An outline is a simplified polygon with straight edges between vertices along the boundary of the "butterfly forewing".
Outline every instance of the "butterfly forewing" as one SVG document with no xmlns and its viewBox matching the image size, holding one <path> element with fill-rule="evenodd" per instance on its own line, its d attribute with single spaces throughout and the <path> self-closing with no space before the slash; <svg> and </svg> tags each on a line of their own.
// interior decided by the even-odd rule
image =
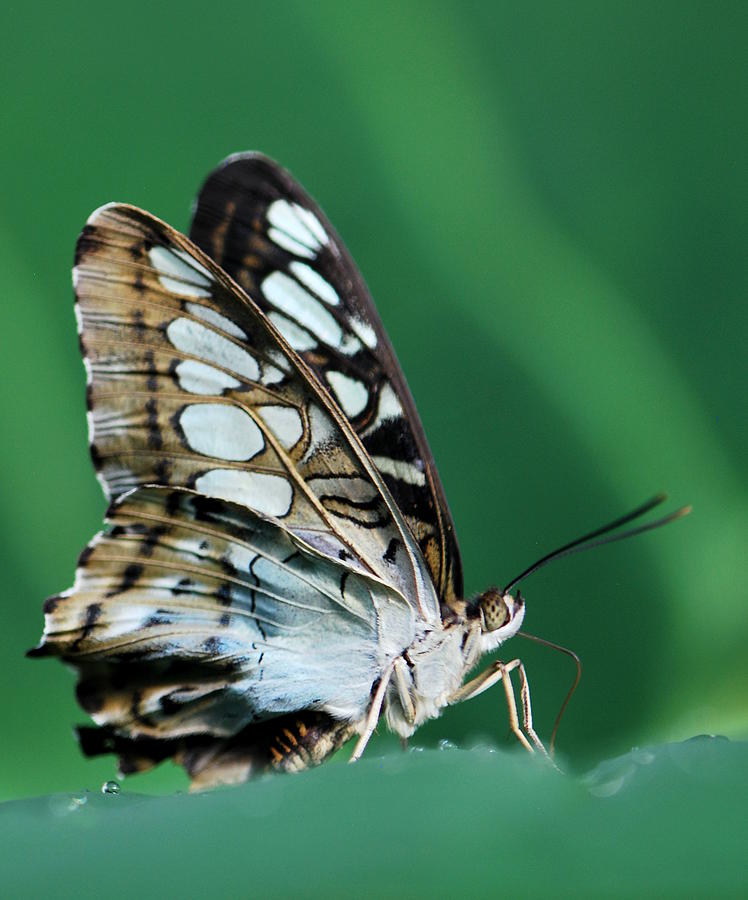
<svg viewBox="0 0 748 900">
<path fill-rule="evenodd" d="M 88 396 L 92 454 L 102 482 L 112 498 L 144 484 L 185 486 L 202 494 L 236 502 L 258 514 L 272 518 L 316 550 L 387 583 L 429 622 L 439 620 L 438 601 L 421 553 L 388 490 L 347 421 L 292 348 L 242 290 L 188 240 L 148 213 L 123 205 L 109 205 L 94 213 L 79 240 L 74 277 L 83 352 L 89 377 Z"/>
<path fill-rule="evenodd" d="M 363 443 L 419 544 L 440 597 L 447 602 L 462 596 L 462 574 L 454 527 L 427 441 L 406 383 L 368 291 L 350 255 L 321 210 L 285 170 L 259 154 L 243 154 L 231 158 L 207 179 L 198 197 L 190 237 L 240 284 L 284 336 L 340 407 Z"/>
</svg>

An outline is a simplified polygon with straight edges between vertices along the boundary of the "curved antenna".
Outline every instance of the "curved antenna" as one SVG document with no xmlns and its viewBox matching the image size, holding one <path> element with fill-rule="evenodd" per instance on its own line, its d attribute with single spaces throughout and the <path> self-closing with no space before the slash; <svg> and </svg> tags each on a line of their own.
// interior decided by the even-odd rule
<svg viewBox="0 0 748 900">
<path fill-rule="evenodd" d="M 631 512 L 566 544 L 546 555 L 534 563 L 513 579 L 504 588 L 502 593 L 507 593 L 516 584 L 549 562 L 579 551 L 601 546 L 631 537 L 667 524 L 690 513 L 692 507 L 686 506 L 658 520 L 629 530 L 605 539 L 588 543 L 594 538 L 610 532 L 635 519 L 640 517 L 662 503 L 667 499 L 667 495 L 662 493 L 657 495 Z"/>
<path fill-rule="evenodd" d="M 518 631 L 517 636 L 522 637 L 563 653 L 569 656 L 575 661 L 576 667 L 576 676 L 570 689 L 565 697 L 555 721 L 551 735 L 549 746 L 549 753 L 551 757 L 554 755 L 555 742 L 560 723 L 570 701 L 580 682 L 582 669 L 581 662 L 577 654 L 571 650 L 555 643 L 526 632 Z"/>
</svg>

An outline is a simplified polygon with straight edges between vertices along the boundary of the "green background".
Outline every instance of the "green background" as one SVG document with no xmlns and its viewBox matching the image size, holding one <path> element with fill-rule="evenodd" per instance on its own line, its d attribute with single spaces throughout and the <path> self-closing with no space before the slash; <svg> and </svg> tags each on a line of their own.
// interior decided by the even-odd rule
<svg viewBox="0 0 748 900">
<path fill-rule="evenodd" d="M 574 648 L 585 663 L 584 678 L 560 732 L 559 749 L 573 771 L 648 741 L 676 740 L 701 732 L 748 734 L 748 659 L 745 370 L 748 207 L 748 81 L 745 76 L 748 14 L 744 3 L 244 3 L 80 4 L 39 9 L 6 3 L 0 13 L 2 106 L 0 230 L 2 345 L 0 524 L 2 562 L 0 799 L 96 786 L 114 773 L 113 760 L 83 761 L 71 736 L 71 724 L 85 720 L 73 701 L 73 675 L 57 663 L 22 658 L 41 633 L 43 597 L 71 585 L 76 555 L 100 525 L 104 502 L 88 459 L 83 394 L 69 274 L 75 237 L 92 209 L 110 200 L 130 201 L 186 230 L 193 196 L 208 171 L 230 152 L 257 148 L 281 161 L 318 200 L 349 245 L 368 282 L 416 398 L 457 525 L 469 593 L 507 581 L 539 555 L 666 489 L 673 505 L 693 503 L 693 515 L 663 531 L 557 563 L 526 582 L 527 630 Z M 415 743 L 506 741 L 506 717 L 501 692 L 494 690 L 421 729 Z M 546 736 L 574 672 L 566 658 L 517 639 L 504 649 L 528 664 L 539 731 Z M 128 783 L 140 791 L 164 791 L 186 784 L 179 771 L 164 768 Z M 370 748 L 374 757 L 394 745 L 382 736 Z"/>
</svg>

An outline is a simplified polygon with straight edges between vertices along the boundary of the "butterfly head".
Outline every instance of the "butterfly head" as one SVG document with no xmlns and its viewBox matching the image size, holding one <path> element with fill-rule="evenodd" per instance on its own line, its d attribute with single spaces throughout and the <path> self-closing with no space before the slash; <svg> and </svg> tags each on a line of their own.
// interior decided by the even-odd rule
<svg viewBox="0 0 748 900">
<path fill-rule="evenodd" d="M 478 612 L 481 626 L 483 652 L 488 652 L 498 647 L 501 643 L 515 635 L 520 628 L 524 619 L 525 607 L 524 599 L 518 591 L 516 595 L 494 588 L 490 588 L 478 597 L 474 602 Z"/>
</svg>

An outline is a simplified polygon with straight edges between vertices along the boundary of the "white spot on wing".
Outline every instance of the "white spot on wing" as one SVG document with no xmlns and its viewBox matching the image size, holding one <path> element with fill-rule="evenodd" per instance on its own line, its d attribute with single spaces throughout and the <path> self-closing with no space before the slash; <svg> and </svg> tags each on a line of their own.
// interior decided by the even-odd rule
<svg viewBox="0 0 748 900">
<path fill-rule="evenodd" d="M 316 256 L 316 251 L 309 248 L 290 237 L 282 231 L 271 227 L 268 231 L 268 237 L 276 244 L 287 251 L 296 255 L 311 259 Z"/>
<path fill-rule="evenodd" d="M 183 352 L 234 372 L 251 381 L 258 381 L 260 373 L 259 367 L 255 359 L 247 352 L 225 337 L 195 321 L 181 317 L 171 322 L 167 329 L 167 336 L 174 347 Z"/>
<path fill-rule="evenodd" d="M 268 317 L 280 332 L 291 347 L 299 353 L 317 346 L 317 342 L 310 333 L 300 327 L 294 322 L 279 313 L 270 310 Z"/>
<path fill-rule="evenodd" d="M 169 292 L 181 295 L 197 297 L 210 297 L 209 291 L 189 283 L 166 276 L 160 274 L 159 279 L 161 283 Z"/>
<path fill-rule="evenodd" d="M 261 430 L 247 413 L 235 406 L 221 403 L 195 403 L 182 410 L 179 421 L 189 446 L 197 453 L 225 460 L 242 461 L 248 460 L 264 449 L 264 439 Z"/>
<path fill-rule="evenodd" d="M 196 480 L 195 486 L 198 491 L 207 495 L 240 503 L 262 514 L 281 517 L 289 512 L 293 497 L 292 487 L 286 479 L 280 476 L 261 473 L 222 469 L 216 469 L 208 472 Z"/>
<path fill-rule="evenodd" d="M 371 456 L 372 461 L 381 474 L 387 474 L 399 480 L 409 484 L 423 486 L 426 480 L 424 472 L 420 470 L 417 466 L 411 463 L 396 460 L 389 457 L 381 456 Z"/>
<path fill-rule="evenodd" d="M 210 273 L 199 263 L 184 251 L 155 246 L 149 252 L 149 257 L 151 264 L 157 272 L 162 285 L 169 291 L 185 296 L 204 297 L 210 296 L 210 291 L 206 290 L 212 279 Z"/>
<path fill-rule="evenodd" d="M 308 412 L 309 426 L 311 434 L 311 444 L 304 457 L 305 461 L 321 448 L 334 439 L 336 434 L 336 427 L 327 414 L 320 406 L 313 402 L 308 405 Z"/>
<path fill-rule="evenodd" d="M 289 264 L 289 269 L 296 278 L 323 300 L 330 305 L 339 305 L 340 301 L 339 297 L 332 285 L 321 276 L 313 269 L 305 263 L 294 261 Z"/>
<path fill-rule="evenodd" d="M 281 370 L 270 364 L 264 364 L 262 378 L 261 380 L 263 385 L 270 385 L 275 384 L 283 380 L 285 374 Z"/>
<path fill-rule="evenodd" d="M 401 417 L 403 414 L 403 409 L 399 399 L 389 383 L 385 383 L 380 391 L 379 396 L 377 423 L 388 419 Z"/>
<path fill-rule="evenodd" d="M 332 315 L 322 304 L 295 281 L 284 273 L 275 271 L 263 281 L 261 288 L 264 295 L 275 307 L 293 318 L 302 326 L 313 333 L 318 339 L 334 347 L 339 347 L 343 336 L 341 327 Z"/>
<path fill-rule="evenodd" d="M 279 199 L 273 202 L 267 210 L 267 218 L 272 227 L 267 231 L 271 240 L 293 253 L 309 258 L 314 257 L 323 244 L 327 244 L 329 239 L 321 224 L 315 215 L 298 204 Z"/>
<path fill-rule="evenodd" d="M 269 405 L 258 408 L 258 414 L 285 449 L 290 449 L 298 442 L 303 433 L 301 418 L 297 410 L 291 406 Z"/>
<path fill-rule="evenodd" d="M 226 389 L 240 387 L 240 382 L 225 372 L 194 359 L 190 359 L 181 361 L 176 368 L 176 374 L 179 380 L 180 387 L 184 390 L 194 394 L 205 395 L 219 395 Z"/>
<path fill-rule="evenodd" d="M 389 382 L 385 382 L 379 391 L 378 398 L 377 414 L 374 420 L 362 433 L 364 437 L 367 437 L 375 432 L 385 421 L 399 418 L 403 416 L 403 409 L 399 399 L 395 393 Z"/>
<path fill-rule="evenodd" d="M 278 228 L 299 242 L 307 244 L 314 235 L 310 235 L 308 229 L 303 225 L 295 211 L 295 205 L 284 199 L 278 199 L 271 204 L 267 211 L 267 219 L 274 227 Z"/>
<path fill-rule="evenodd" d="M 294 203 L 293 207 L 298 217 L 311 232 L 320 244 L 328 244 L 329 238 L 322 225 L 313 213 L 298 204 Z"/>
<path fill-rule="evenodd" d="M 106 619 L 106 634 L 107 638 L 117 637 L 136 632 L 148 618 L 152 616 L 155 608 L 153 605 L 135 604 L 131 602 L 113 609 Z M 149 588 L 159 587 L 163 589 L 166 586 L 172 587 L 175 579 L 169 579 L 166 585 L 155 585 L 149 581 Z"/>
<path fill-rule="evenodd" d="M 89 444 L 92 445 L 95 443 L 95 419 L 92 410 L 87 410 L 86 414 L 88 437 Z"/>
<path fill-rule="evenodd" d="M 209 284 L 213 280 L 213 276 L 209 270 L 205 267 L 187 251 L 180 249 L 172 248 L 173 253 L 175 254 L 191 268 L 201 274 Z"/>
<path fill-rule="evenodd" d="M 274 363 L 277 368 L 286 373 L 290 373 L 291 369 L 288 359 L 284 353 L 275 348 L 269 348 L 266 353 L 267 357 Z"/>
<path fill-rule="evenodd" d="M 82 309 L 80 303 L 76 302 L 74 305 L 74 311 L 78 336 L 82 335 L 84 330 L 84 322 Z M 87 374 L 90 375 L 88 365 L 86 368 Z M 84 363 L 88 363 L 85 357 L 84 358 Z M 90 383 L 89 379 L 88 383 Z"/>
<path fill-rule="evenodd" d="M 361 381 L 354 379 L 335 371 L 327 371 L 325 376 L 347 417 L 353 418 L 361 413 L 366 407 L 368 400 L 368 391 L 366 387 Z"/>
<path fill-rule="evenodd" d="M 245 332 L 230 319 L 210 307 L 195 303 L 187 303 L 186 308 L 191 314 L 217 327 L 233 337 L 246 340 L 247 336 Z"/>
<path fill-rule="evenodd" d="M 353 356 L 362 349 L 362 343 L 355 335 L 347 333 L 344 335 L 339 348 L 340 352 L 349 356 Z"/>
<path fill-rule="evenodd" d="M 377 346 L 377 336 L 372 326 L 368 323 L 351 315 L 350 322 L 351 329 L 368 348 L 373 349 Z"/>
</svg>

